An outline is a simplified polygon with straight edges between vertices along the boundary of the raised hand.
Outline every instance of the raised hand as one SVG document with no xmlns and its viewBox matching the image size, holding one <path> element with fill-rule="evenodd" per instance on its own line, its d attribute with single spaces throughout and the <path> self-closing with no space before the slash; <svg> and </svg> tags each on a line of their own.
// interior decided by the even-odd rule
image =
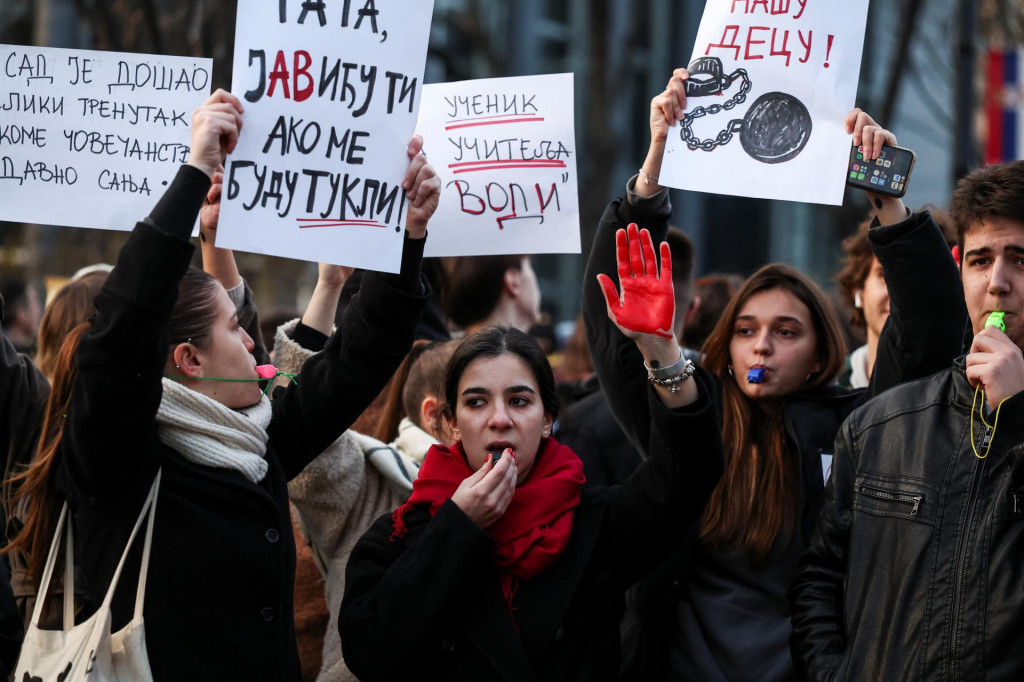
<svg viewBox="0 0 1024 682">
<path fill-rule="evenodd" d="M 662 338 L 672 338 L 675 303 L 671 277 L 671 254 L 667 243 L 663 242 L 660 247 L 661 261 L 660 275 L 650 234 L 647 230 L 640 231 L 635 224 L 630 224 L 626 230 L 619 229 L 616 234 L 617 264 L 621 296 L 610 277 L 601 273 L 598 278 L 607 303 L 609 316 L 627 337 L 635 339 L 644 335 L 655 335 Z"/>
<path fill-rule="evenodd" d="M 853 135 L 853 145 L 864 147 L 863 153 L 865 160 L 871 161 L 881 155 L 883 145 L 895 146 L 897 142 L 896 136 L 890 131 L 880 126 L 870 115 L 858 108 L 854 108 L 845 119 L 846 132 Z M 906 209 L 901 198 L 865 190 L 869 202 L 876 208 L 876 215 L 881 225 L 891 225 L 904 221 L 907 216 Z"/>
<path fill-rule="evenodd" d="M 668 83 L 665 90 L 653 98 L 651 103 L 650 124 L 652 142 L 665 142 L 672 126 L 683 119 L 686 105 L 686 95 L 685 86 L 690 74 L 685 68 L 676 68 Z"/>
<path fill-rule="evenodd" d="M 224 175 L 224 166 L 219 164 L 212 177 L 212 183 L 200 211 L 200 234 L 202 241 L 215 245 L 216 241 L 216 233 L 219 222 L 219 216 Z"/>
<path fill-rule="evenodd" d="M 201 107 L 193 112 L 192 135 L 189 164 L 201 170 L 212 178 L 218 167 L 223 163 L 225 156 L 233 151 L 237 143 L 242 125 L 241 115 L 244 110 L 239 98 L 219 88 Z"/>
<path fill-rule="evenodd" d="M 422 152 L 424 139 L 418 134 L 413 136 L 407 151 L 410 158 L 410 163 L 402 183 L 403 188 L 407 194 L 409 205 L 406 221 L 406 227 L 411 237 L 417 239 L 422 238 L 426 233 L 427 224 L 437 207 L 440 195 L 441 181 L 433 167 L 427 161 L 427 157 Z"/>
</svg>

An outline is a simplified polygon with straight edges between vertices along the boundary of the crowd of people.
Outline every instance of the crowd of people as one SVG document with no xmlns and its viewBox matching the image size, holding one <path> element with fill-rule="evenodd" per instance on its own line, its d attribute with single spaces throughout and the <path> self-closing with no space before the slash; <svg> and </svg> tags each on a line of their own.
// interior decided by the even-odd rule
<svg viewBox="0 0 1024 682">
<path fill-rule="evenodd" d="M 157 680 L 695 680 L 700 682 L 915 679 L 1020 680 L 1024 664 L 1014 645 L 1024 578 L 1016 569 L 1024 544 L 1024 161 L 979 168 L 958 182 L 949 210 L 910 211 L 899 198 L 867 192 L 872 214 L 848 241 L 838 283 L 843 313 L 814 281 L 784 263 L 767 264 L 749 276 L 695 273 L 693 244 L 673 225 L 669 190 L 658 183 L 666 140 L 683 118 L 687 72 L 678 68 L 650 106 L 650 152 L 602 216 L 586 265 L 577 335 L 555 366 L 530 329 L 540 321 L 540 290 L 528 255 L 422 260 L 442 184 L 414 135 L 403 186 L 409 205 L 400 273 L 384 274 L 324 264 L 305 310 L 264 336 L 255 297 L 217 237 L 224 159 L 237 142 L 245 107 L 231 94 L 218 90 L 193 116 L 191 156 L 148 216 L 137 224 L 113 267 L 89 268 L 77 274 L 40 310 L 30 286 L 5 286 L 0 388 L 3 452 L 4 579 L 0 579 L 0 675 L 13 672 L 26 631 L 85 621 L 109 604 L 113 629 L 145 623 L 145 673 Z M 897 138 L 857 108 L 845 120 L 847 131 L 869 160 Z M 866 342 L 850 354 L 842 320 L 847 314 Z M 202 269 L 190 266 L 197 218 Z M 65 506 L 73 539 L 60 551 Z M 148 513 L 146 545 L 132 541 Z"/>
</svg>

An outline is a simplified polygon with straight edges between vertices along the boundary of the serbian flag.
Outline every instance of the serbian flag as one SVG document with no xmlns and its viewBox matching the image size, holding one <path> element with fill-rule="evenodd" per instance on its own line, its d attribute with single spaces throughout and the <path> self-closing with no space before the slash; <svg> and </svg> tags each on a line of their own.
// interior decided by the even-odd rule
<svg viewBox="0 0 1024 682">
<path fill-rule="evenodd" d="M 985 151 L 985 164 L 993 164 L 1024 159 L 1024 80 L 1021 72 L 1024 67 L 1024 49 L 1015 48 L 1006 50 L 993 50 L 988 53 L 987 62 L 986 109 L 988 135 Z"/>
</svg>

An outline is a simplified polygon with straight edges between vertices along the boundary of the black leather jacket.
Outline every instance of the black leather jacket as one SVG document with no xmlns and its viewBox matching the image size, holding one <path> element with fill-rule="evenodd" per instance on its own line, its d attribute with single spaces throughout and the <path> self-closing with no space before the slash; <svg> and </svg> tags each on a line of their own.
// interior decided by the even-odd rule
<svg viewBox="0 0 1024 682">
<path fill-rule="evenodd" d="M 803 678 L 818 681 L 867 680 L 1024 680 L 1024 651 L 1018 647 L 1024 628 L 1024 414 L 1024 393 L 1018 393 L 1003 404 L 987 458 L 977 458 L 991 429 L 984 426 L 976 405 L 972 429 L 971 411 L 975 392 L 966 379 L 962 357 L 952 368 L 889 391 L 855 411 L 845 423 L 837 439 L 831 486 L 826 489 L 822 514 L 791 591 L 794 661 Z"/>
</svg>

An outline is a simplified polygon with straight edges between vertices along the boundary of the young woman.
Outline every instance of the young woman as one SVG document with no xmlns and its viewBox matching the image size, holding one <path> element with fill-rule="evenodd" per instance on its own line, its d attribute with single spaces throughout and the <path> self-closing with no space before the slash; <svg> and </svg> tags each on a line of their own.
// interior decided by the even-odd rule
<svg viewBox="0 0 1024 682">
<path fill-rule="evenodd" d="M 885 270 L 892 300 L 890 321 L 881 343 L 871 386 L 866 392 L 846 392 L 831 385 L 843 362 L 844 352 L 836 316 L 815 284 L 786 266 L 770 265 L 750 277 L 730 304 L 701 350 L 722 394 L 722 423 L 715 426 L 724 440 L 726 470 L 703 515 L 656 576 L 638 586 L 635 597 L 637 627 L 626 631 L 632 636 L 624 665 L 627 680 L 782 681 L 795 678 L 789 648 L 790 620 L 786 592 L 819 513 L 835 435 L 846 416 L 866 398 L 899 382 L 936 372 L 958 354 L 967 311 L 956 302 L 959 279 L 940 232 L 926 214 L 909 216 L 899 199 L 869 194 L 880 224 L 872 229 L 872 242 Z M 642 434 L 650 417 L 637 397 L 643 389 L 628 373 L 637 356 L 630 343 L 606 318 L 606 302 L 594 277 L 614 270 L 615 255 L 608 246 L 608 235 L 628 222 L 642 223 L 658 240 L 665 234 L 671 210 L 667 189 L 657 184 L 666 140 L 684 115 L 686 70 L 680 68 L 651 106 L 651 148 L 639 175 L 628 183 L 626 200 L 613 202 L 602 219 L 587 268 L 583 307 L 594 363 L 603 385 L 617 386 L 607 397 L 627 434 Z M 895 137 L 857 109 L 847 118 L 847 129 L 869 158 L 877 158 L 883 143 L 895 144 Z"/>
<path fill-rule="evenodd" d="M 187 267 L 192 253 L 189 236 L 216 168 L 238 140 L 243 105 L 234 96 L 219 90 L 194 114 L 191 156 L 148 219 L 137 225 L 96 301 L 97 315 L 72 333 L 59 358 L 39 452 L 21 488 L 33 503 L 24 530 L 13 545 L 28 551 L 33 573 L 38 576 L 60 506 L 66 497 L 73 511 L 78 569 L 89 597 L 80 615 L 88 616 L 99 603 L 158 469 L 162 471 L 144 611 L 148 655 L 157 680 L 299 679 L 292 602 L 295 555 L 285 485 L 346 428 L 380 389 L 411 345 L 414 326 L 425 297 L 418 272 L 427 221 L 436 206 L 439 182 L 419 151 L 422 141 L 414 137 L 405 185 L 410 201 L 402 269 L 399 275 L 373 275 L 324 351 L 305 364 L 299 383 L 279 392 L 273 404 L 261 396 L 250 337 L 239 326 L 235 307 L 221 286 L 207 274 Z M 138 553 L 125 569 L 113 608 L 116 629 L 131 618 L 138 567 Z"/>
<path fill-rule="evenodd" d="M 352 550 L 339 626 L 346 663 L 361 680 L 531 680 L 618 680 L 618 621 L 626 588 L 667 556 L 687 526 L 696 519 L 721 470 L 720 439 L 708 375 L 683 364 L 672 331 L 671 303 L 666 318 L 647 324 L 644 292 L 631 288 L 630 263 L 625 260 L 624 305 L 615 307 L 620 328 L 634 339 L 648 365 L 665 371 L 661 384 L 639 398 L 650 402 L 650 459 L 623 487 L 583 489 L 582 464 L 576 454 L 549 436 L 558 406 L 552 370 L 538 345 L 526 333 L 504 326 L 488 327 L 462 341 L 446 369 L 440 417 L 453 429 L 454 446 L 430 449 L 408 503 L 377 521 Z M 654 265 L 654 252 L 648 242 L 642 262 Z M 636 232 L 631 240 L 637 264 L 641 259 Z M 671 283 L 663 272 L 660 282 L 666 282 L 671 302 Z M 652 283 L 655 278 L 642 274 L 636 280 Z M 633 371 L 646 376 L 638 361 Z"/>
</svg>

